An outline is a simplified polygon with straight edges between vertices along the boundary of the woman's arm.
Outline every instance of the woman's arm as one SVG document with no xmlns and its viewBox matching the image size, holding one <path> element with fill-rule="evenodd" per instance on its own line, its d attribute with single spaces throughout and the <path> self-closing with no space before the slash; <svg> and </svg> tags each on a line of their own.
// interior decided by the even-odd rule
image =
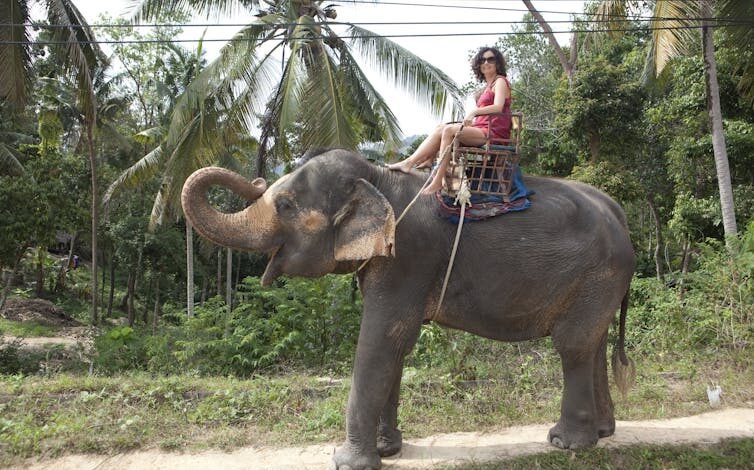
<svg viewBox="0 0 754 470">
<path fill-rule="evenodd" d="M 493 104 L 474 109 L 469 112 L 464 120 L 465 123 L 470 123 L 475 116 L 502 112 L 504 107 L 505 100 L 510 96 L 510 90 L 506 80 L 501 77 L 495 81 L 493 89 L 494 91 L 494 99 Z"/>
</svg>

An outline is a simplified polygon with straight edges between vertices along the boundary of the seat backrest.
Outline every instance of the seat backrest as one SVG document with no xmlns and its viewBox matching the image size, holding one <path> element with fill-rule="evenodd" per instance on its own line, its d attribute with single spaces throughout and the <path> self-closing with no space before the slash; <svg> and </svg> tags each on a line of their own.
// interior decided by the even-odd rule
<svg viewBox="0 0 754 470">
<path fill-rule="evenodd" d="M 519 153 L 521 140 L 521 135 L 523 131 L 523 114 L 520 112 L 510 112 L 511 124 L 510 135 L 508 139 L 496 139 L 498 138 L 488 139 L 487 145 L 500 145 L 508 147 L 513 147 L 515 153 Z M 488 120 L 488 130 L 487 135 L 491 134 L 489 126 L 493 119 Z M 495 113 L 490 116 L 502 116 L 504 113 Z"/>
</svg>

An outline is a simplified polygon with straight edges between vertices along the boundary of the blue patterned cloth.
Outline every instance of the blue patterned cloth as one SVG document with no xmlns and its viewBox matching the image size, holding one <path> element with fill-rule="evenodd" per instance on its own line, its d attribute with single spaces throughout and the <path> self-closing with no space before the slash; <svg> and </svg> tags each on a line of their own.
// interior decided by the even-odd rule
<svg viewBox="0 0 754 470">
<path fill-rule="evenodd" d="M 496 195 L 476 194 L 471 195 L 471 206 L 466 208 L 464 221 L 472 221 L 481 220 L 510 212 L 521 211 L 530 207 L 531 203 L 527 196 L 534 194 L 526 186 L 523 180 L 523 176 L 520 166 L 516 165 L 512 180 L 511 191 L 509 196 L 510 202 L 504 202 L 502 197 Z M 461 207 L 454 204 L 455 198 L 437 193 L 438 207 L 438 212 L 441 217 L 446 218 L 456 225 L 460 218 Z M 483 190 L 490 190 L 488 187 Z"/>
</svg>

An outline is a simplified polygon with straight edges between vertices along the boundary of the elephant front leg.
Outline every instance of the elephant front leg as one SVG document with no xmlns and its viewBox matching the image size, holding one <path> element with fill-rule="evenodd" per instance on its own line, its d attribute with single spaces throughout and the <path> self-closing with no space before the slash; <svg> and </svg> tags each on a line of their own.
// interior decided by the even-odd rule
<svg viewBox="0 0 754 470">
<path fill-rule="evenodd" d="M 398 407 L 401 381 L 403 368 L 401 364 L 394 379 L 394 383 L 387 402 L 384 407 L 380 416 L 377 439 L 377 448 L 378 454 L 382 457 L 392 456 L 400 452 L 402 445 L 402 434 L 398 427 L 397 419 L 398 415 Z"/>
<path fill-rule="evenodd" d="M 404 336 L 406 329 L 395 327 L 396 323 L 372 322 L 365 313 L 362 323 L 354 368 L 352 386 L 348 400 L 346 425 L 347 431 L 346 441 L 336 452 L 333 458 L 334 468 L 355 470 L 360 469 L 378 469 L 381 465 L 380 455 L 390 455 L 400 450 L 400 434 L 397 429 L 397 404 L 403 358 L 415 341 Z M 418 336 L 419 323 L 413 336 Z M 378 429 L 380 433 L 378 452 Z"/>
</svg>

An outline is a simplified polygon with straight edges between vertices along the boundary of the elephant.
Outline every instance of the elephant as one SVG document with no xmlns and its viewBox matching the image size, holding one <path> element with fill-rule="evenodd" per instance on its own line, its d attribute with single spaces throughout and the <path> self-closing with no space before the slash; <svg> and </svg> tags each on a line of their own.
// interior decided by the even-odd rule
<svg viewBox="0 0 754 470">
<path fill-rule="evenodd" d="M 624 353 L 624 329 L 629 287 L 635 267 L 635 257 L 623 210 L 614 200 L 594 187 L 565 179 L 525 176 L 526 185 L 534 191 L 529 209 L 464 224 L 444 299 L 439 302 L 457 226 L 438 216 L 435 197 L 416 196 L 427 177 L 417 169 L 408 174 L 390 171 L 347 149 L 331 149 L 318 153 L 268 187 L 261 177 L 251 181 L 231 171 L 216 167 L 200 168 L 185 181 L 181 200 L 186 219 L 200 235 L 221 246 L 270 255 L 261 282 L 267 286 L 280 275 L 316 277 L 331 273 L 356 272 L 363 299 L 363 310 L 346 413 L 346 440 L 333 455 L 333 469 L 379 469 L 382 457 L 399 453 L 403 440 L 398 425 L 398 403 L 404 359 L 416 343 L 423 323 L 431 322 L 496 340 L 515 342 L 549 336 L 562 361 L 563 387 L 560 418 L 547 435 L 552 444 L 568 450 L 593 446 L 601 438 L 615 433 L 614 405 L 609 391 L 607 355 L 608 329 L 620 309 L 620 331 L 612 361 L 625 377 L 634 367 Z M 249 206 L 235 213 L 220 213 L 208 203 L 207 190 L 213 185 L 222 186 L 247 199 Z"/>
</svg>

